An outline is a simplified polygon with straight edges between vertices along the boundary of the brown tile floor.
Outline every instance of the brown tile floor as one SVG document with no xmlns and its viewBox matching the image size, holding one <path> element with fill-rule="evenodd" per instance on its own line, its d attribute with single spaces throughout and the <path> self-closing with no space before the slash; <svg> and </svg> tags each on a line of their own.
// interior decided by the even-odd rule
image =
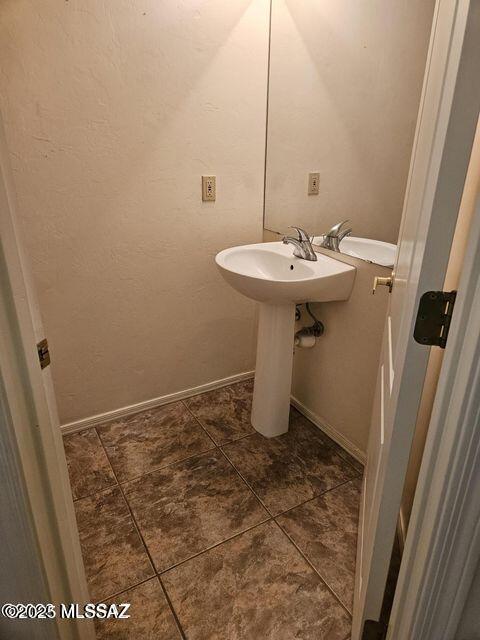
<svg viewBox="0 0 480 640">
<path fill-rule="evenodd" d="M 289 433 L 269 441 L 255 432 L 250 425 L 252 382 L 248 381 L 76 433 L 64 439 L 90 596 L 94 601 L 131 602 L 130 620 L 97 623 L 97 636 L 103 639 L 119 639 L 278 640 L 346 640 L 350 634 L 350 616 L 352 600 L 361 466 L 293 408 Z"/>
</svg>

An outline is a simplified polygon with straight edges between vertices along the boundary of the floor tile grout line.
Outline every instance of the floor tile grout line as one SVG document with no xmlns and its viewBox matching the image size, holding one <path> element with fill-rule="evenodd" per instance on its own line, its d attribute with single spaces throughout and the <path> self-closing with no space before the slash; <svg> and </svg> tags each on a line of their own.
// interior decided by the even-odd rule
<svg viewBox="0 0 480 640">
<path fill-rule="evenodd" d="M 175 567 L 173 566 L 163 572 L 158 572 L 155 564 L 140 529 L 132 509 L 124 492 L 122 487 L 119 482 L 118 486 L 129 511 L 135 527 L 154 571 L 154 575 L 158 577 L 163 590 L 166 596 L 168 604 L 176 622 L 183 639 L 186 637 L 184 633 L 176 611 L 160 576 Z M 271 517 L 270 517 L 245 530 L 240 532 L 229 538 L 223 540 L 211 547 L 204 550 L 195 556 L 175 565 L 178 566 L 210 550 L 227 542 L 233 538 L 243 534 L 250 530 L 267 522 L 271 521 Z M 103 447 L 109 463 L 111 464 L 108 454 L 101 441 L 102 448 Z M 118 483 L 118 478 L 113 470 L 115 478 Z M 218 448 L 222 454 L 223 453 L 219 447 L 215 447 Z"/>
<path fill-rule="evenodd" d="M 96 425 L 92 427 L 96 432 L 101 445 L 107 457 L 110 466 L 113 472 L 118 485 L 125 484 L 139 479 L 156 471 L 162 470 L 181 462 L 215 449 L 219 447 L 218 446 L 213 439 L 203 427 L 203 426 L 196 418 L 181 400 L 176 402 L 184 405 L 188 412 L 194 419 L 205 433 L 211 442 L 212 446 L 204 450 L 172 462 L 141 474 L 127 479 L 120 482 L 116 473 L 113 468 L 113 464 L 108 455 L 107 448 L 104 443 L 100 434 L 97 429 L 97 427 L 102 425 Z"/>
<path fill-rule="evenodd" d="M 297 550 L 303 558 L 314 571 L 327 588 L 345 611 L 346 611 L 351 619 L 352 614 L 347 607 L 343 603 L 335 592 L 312 562 L 288 533 L 277 521 L 275 517 L 272 519 L 275 523 L 288 539 L 291 543 Z"/>
<path fill-rule="evenodd" d="M 132 509 L 127 499 L 123 488 L 119 482 L 118 486 L 124 500 L 126 504 L 131 517 L 138 534 L 145 549 L 147 555 L 154 571 L 154 576 L 157 573 L 156 568 L 150 553 L 142 535 L 135 517 Z M 105 453 L 108 459 L 108 454 L 104 446 Z M 118 483 L 118 479 L 114 471 L 114 473 Z"/>
<path fill-rule="evenodd" d="M 273 517 L 270 516 L 265 519 L 220 541 L 185 559 L 157 573 L 160 578 L 167 573 L 174 570 L 183 565 L 211 551 L 216 548 L 221 546 L 261 526 L 273 521 Z"/>
<path fill-rule="evenodd" d="M 297 550 L 304 559 L 314 571 L 339 603 L 342 607 L 348 614 L 351 618 L 352 613 L 344 603 L 341 600 L 334 590 L 306 554 L 299 546 L 283 527 L 277 521 L 274 517 L 273 520 Z"/>
<path fill-rule="evenodd" d="M 108 596 L 100 600 L 96 601 L 96 603 L 103 603 L 109 600 L 117 599 L 118 597 L 123 595 L 132 590 L 137 588 L 142 585 L 152 580 L 155 580 L 159 582 L 161 589 L 170 608 L 176 624 L 183 640 L 185 640 L 185 636 L 182 628 L 178 620 L 176 613 L 173 609 L 169 596 L 162 582 L 159 574 L 155 573 L 153 575 L 139 582 L 132 585 L 127 588 Z"/>
<path fill-rule="evenodd" d="M 245 480 L 235 467 L 223 450 L 224 456 L 247 487 L 265 509 L 267 517 L 263 520 L 243 530 L 233 534 L 187 558 L 176 563 L 158 572 L 152 559 L 153 567 L 155 571 L 155 575 L 159 576 L 205 553 L 218 546 L 259 526 L 282 516 L 293 510 L 305 505 L 312 501 L 346 485 L 356 479 L 352 478 L 321 493 L 286 510 L 273 515 L 263 502 Z M 138 531 L 139 527 L 131 510 L 129 509 Z M 122 494 L 129 507 L 128 499 L 122 491 Z M 101 493 L 115 487 L 110 487 L 98 492 Z M 152 576 L 137 584 L 141 584 L 147 580 L 151 580 L 153 576 Z M 145 547 L 147 546 L 139 532 Z M 134 587 L 128 587 L 125 591 Z M 276 523 L 283 529 L 280 524 Z M 109 598 L 115 596 L 108 596 Z"/>
<path fill-rule="evenodd" d="M 74 503 L 80 501 L 84 499 L 90 498 L 101 493 L 105 492 L 110 489 L 112 489 L 118 486 L 119 486 L 117 481 L 115 481 L 115 483 L 102 488 L 97 489 L 97 490 L 83 496 L 77 497 L 78 498 L 73 497 L 73 492 L 72 494 L 72 498 Z"/>
<path fill-rule="evenodd" d="M 357 479 L 357 476 L 353 476 L 344 481 L 339 484 L 334 486 L 307 499 L 283 511 L 274 514 L 262 499 L 261 499 L 247 480 L 237 468 L 228 455 L 223 449 L 223 447 L 219 447 L 222 452 L 237 473 L 251 491 L 270 515 L 272 519 L 285 514 L 303 505 L 323 496 L 328 493 L 345 485 Z"/>
<path fill-rule="evenodd" d="M 134 477 L 123 480 L 118 485 L 123 485 L 127 484 L 131 482 L 137 481 L 156 472 L 163 471 L 178 464 L 185 462 L 193 458 L 201 456 L 211 452 L 219 448 L 215 445 L 210 448 L 196 453 L 195 453 L 184 458 L 181 458 L 170 463 L 164 466 L 156 467 L 156 468 Z"/>
<path fill-rule="evenodd" d="M 135 528 L 139 536 L 146 553 L 150 562 L 155 576 L 157 572 L 156 567 L 143 537 L 140 530 L 132 509 L 127 499 L 122 487 L 119 483 L 118 487 L 132 519 Z"/>
<path fill-rule="evenodd" d="M 218 446 L 218 445 L 214 439 L 210 434 L 201 421 L 192 411 L 188 406 L 185 400 L 188 400 L 188 398 L 180 401 L 186 410 L 195 421 L 201 428 L 216 447 Z"/>
<path fill-rule="evenodd" d="M 215 445 L 210 448 L 196 453 L 195 453 L 187 457 L 171 462 L 165 466 L 157 467 L 140 475 L 124 480 L 118 481 L 118 485 L 124 485 L 133 482 L 150 475 L 156 472 L 165 470 L 176 465 L 217 450 L 221 450 L 221 445 Z M 102 489 L 98 491 L 102 491 Z"/>
<path fill-rule="evenodd" d="M 96 425 L 92 427 L 96 434 L 101 447 L 105 455 L 115 480 L 118 486 L 120 484 L 116 473 L 113 467 L 113 464 L 108 455 L 108 453 L 105 445 L 104 444 L 100 434 L 97 428 L 97 425 Z"/>
<path fill-rule="evenodd" d="M 199 417 L 198 418 L 189 406 L 188 406 L 186 402 L 189 398 L 184 399 L 186 400 L 182 400 L 183 404 L 195 420 L 199 423 L 202 428 L 213 442 L 214 442 L 216 447 L 221 447 L 225 445 L 230 444 L 251 436 L 254 435 L 254 432 L 249 433 L 238 437 L 232 440 L 228 440 L 222 443 L 217 443 L 214 438 L 209 432 L 207 428 L 203 423 Z"/>
<path fill-rule="evenodd" d="M 179 459 L 169 463 L 167 465 L 158 467 L 137 476 L 120 481 L 117 480 L 118 485 L 124 485 L 138 480 L 159 471 L 162 471 L 183 462 L 185 462 L 199 456 L 204 455 L 217 449 L 220 449 L 222 445 L 216 445 L 212 440 L 213 444 L 211 448 L 195 453 L 184 458 Z M 242 436 L 244 437 L 237 439 L 239 440 L 232 441 L 232 443 L 245 438 L 250 436 Z M 225 444 L 231 444 L 230 440 L 229 442 Z M 102 491 L 103 489 L 98 490 Z"/>
<path fill-rule="evenodd" d="M 163 592 L 168 605 L 171 610 L 180 635 L 183 640 L 186 640 L 186 635 L 180 622 L 179 616 L 177 614 L 172 602 L 169 594 L 159 574 L 157 573 L 156 577 L 160 585 Z"/>
<path fill-rule="evenodd" d="M 106 447 L 99 437 L 100 445 L 106 455 L 108 463 L 114 477 L 114 483 L 110 485 L 100 488 L 85 495 L 76 498 L 72 496 L 74 502 L 89 498 L 111 489 L 125 485 L 131 482 L 137 481 L 156 472 L 161 471 L 216 450 L 220 450 L 244 482 L 272 517 L 276 517 L 283 514 L 323 495 L 360 477 L 360 473 L 339 484 L 287 509 L 276 514 L 271 513 L 268 508 L 241 473 L 239 471 L 223 449 L 223 447 L 228 446 L 249 437 L 254 434 L 248 434 L 233 441 L 229 441 L 220 445 L 215 444 L 210 448 L 187 457 L 179 459 L 164 466 L 158 467 L 152 470 L 125 480 L 119 481 L 106 451 Z M 91 427 L 91 429 L 96 429 L 96 427 Z"/>
<path fill-rule="evenodd" d="M 325 433 L 316 425 L 294 405 L 290 402 L 290 407 L 295 409 L 301 416 L 309 422 L 319 431 L 325 436 L 324 445 L 335 452 L 360 475 L 364 475 L 365 465 L 362 465 L 363 469 L 359 470 L 348 458 L 353 456 Z M 197 417 L 187 404 L 188 400 L 210 392 L 201 392 L 203 393 L 193 395 L 161 406 L 167 406 L 170 404 L 181 403 L 199 424 L 216 447 L 222 447 L 255 434 L 250 433 L 235 439 L 220 443 L 216 442 L 200 419 Z M 105 420 L 105 421 L 82 429 L 72 433 L 65 433 L 62 437 L 67 437 L 71 435 L 76 435 L 92 429 L 96 431 L 97 436 L 101 441 L 101 436 L 97 429 L 113 420 Z M 240 384 L 246 381 L 241 381 L 221 388 L 227 388 L 236 384 Z M 139 414 L 150 410 L 146 409 L 138 412 Z M 361 463 L 354 458 L 355 462 Z M 142 476 L 138 476 L 133 479 L 135 479 Z"/>
<path fill-rule="evenodd" d="M 356 479 L 357 475 L 353 477 L 320 493 L 315 495 L 310 498 L 287 509 L 278 513 L 273 513 L 262 499 L 258 495 L 250 484 L 238 469 L 223 449 L 223 446 L 232 444 L 232 442 L 225 443 L 224 445 L 216 445 L 211 449 L 178 461 L 171 463 L 160 469 L 156 469 L 140 476 L 125 481 L 121 483 L 119 482 L 109 458 L 105 447 L 100 437 L 99 438 L 100 443 L 104 451 L 117 484 L 116 484 L 84 497 L 90 497 L 97 494 L 117 486 L 120 488 L 123 485 L 151 474 L 157 471 L 165 469 L 195 457 L 200 456 L 217 449 L 221 452 L 233 469 L 260 504 L 265 510 L 269 516 L 269 519 L 274 519 L 288 513 L 293 510 L 323 496 L 328 493 L 343 486 Z M 140 535 L 138 524 L 134 516 L 122 487 L 121 491 L 130 511 L 136 527 Z M 223 541 L 216 544 L 220 544 L 225 541 L 227 541 L 232 538 L 227 538 Z M 248 437 L 253 434 L 248 435 L 238 439 L 240 440 Z M 141 537 L 143 544 L 147 548 L 142 535 Z M 157 570 L 152 560 L 150 557 L 154 569 Z M 210 548 L 208 548 L 198 553 L 202 553 Z M 178 565 L 173 565 L 168 569 L 173 568 Z M 201 427 L 204 428 L 200 421 L 198 421 Z M 188 411 L 192 413 L 188 408 L 187 406 Z M 355 470 L 352 466 L 353 465 L 349 465 Z M 77 500 L 83 499 L 82 497 Z"/>
<path fill-rule="evenodd" d="M 220 447 L 227 446 L 232 444 L 236 444 L 238 442 L 251 437 L 255 435 L 255 434 L 256 433 L 253 432 L 246 434 L 232 440 L 227 440 L 216 446 Z"/>
<path fill-rule="evenodd" d="M 255 497 L 263 507 L 271 518 L 275 517 L 262 499 L 261 499 L 247 480 L 243 475 L 237 468 L 222 447 L 219 447 L 221 452 L 228 462 L 232 467 L 236 473 Z"/>
<path fill-rule="evenodd" d="M 125 480 L 119 481 L 104 445 L 100 437 L 99 438 L 100 445 L 105 454 L 114 479 L 113 484 L 100 488 L 85 495 L 74 497 L 72 490 L 72 496 L 73 502 L 75 502 L 92 497 L 113 488 L 122 486 L 131 482 L 133 482 L 159 471 L 162 471 L 183 462 L 216 450 L 220 450 L 220 445 L 215 444 L 213 440 L 212 441 L 213 446 L 210 448 L 172 462 L 164 466 L 158 467 L 152 470 Z M 96 425 L 88 428 L 96 431 Z M 243 436 L 238 439 L 242 439 L 249 436 Z M 199 425 L 201 426 L 204 431 L 203 425 Z M 225 444 L 230 444 L 230 440 L 229 442 Z M 236 440 L 231 442 L 236 442 Z"/>
<path fill-rule="evenodd" d="M 147 545 L 141 532 L 132 509 L 121 487 L 119 487 L 125 502 L 128 508 L 133 522 L 150 562 L 155 575 L 153 577 L 158 577 L 157 569 Z M 182 638 L 185 638 L 184 634 L 179 624 L 177 613 L 174 609 L 171 602 L 169 597 L 167 597 L 167 603 L 174 619 L 181 633 Z M 164 590 L 163 585 L 160 580 L 161 587 L 163 592 L 165 593 L 165 588 Z"/>
<path fill-rule="evenodd" d="M 94 429 L 101 446 L 104 452 L 116 483 L 75 500 L 80 500 L 90 497 L 118 486 L 132 519 L 136 530 L 141 540 L 151 565 L 155 573 L 143 580 L 108 598 L 113 598 L 152 579 L 156 576 L 159 581 L 182 637 L 185 637 L 174 608 L 167 591 L 161 579 L 162 575 L 189 561 L 254 529 L 273 520 L 275 523 L 321 580 L 350 617 L 351 613 L 306 555 L 284 529 L 276 519 L 292 510 L 316 499 L 352 481 L 363 473 L 341 454 L 345 452 L 335 442 L 325 441 L 324 445 L 338 454 L 341 459 L 354 471 L 355 475 L 344 482 L 275 515 L 270 510 L 241 473 L 223 449 L 226 446 L 252 436 L 255 433 L 249 433 L 232 440 L 218 444 L 210 434 L 202 422 L 187 405 L 188 398 L 179 400 L 185 408 L 211 441 L 213 446 L 206 450 L 192 455 L 122 482 L 119 481 L 100 435 L 97 429 L 98 424 L 83 430 Z M 223 540 L 180 562 L 158 573 L 154 563 L 122 486 L 128 483 L 160 470 L 165 469 L 195 457 L 202 455 L 218 449 L 236 473 L 265 510 L 267 517 L 260 522 Z"/>
<path fill-rule="evenodd" d="M 310 498 L 285 510 L 275 514 L 271 517 L 276 518 L 282 516 L 289 513 L 289 512 L 313 501 L 352 482 L 358 478 L 356 476 L 344 481 L 339 484 L 332 487 Z"/>
<path fill-rule="evenodd" d="M 177 614 L 169 595 L 167 589 L 162 580 L 163 575 L 203 555 L 208 552 L 229 542 L 257 528 L 270 522 L 274 522 L 325 585 L 342 607 L 351 617 L 352 613 L 348 609 L 342 602 L 335 592 L 305 553 L 300 548 L 297 544 L 276 520 L 276 517 L 271 516 L 260 522 L 246 529 L 226 538 L 179 562 L 161 571 L 157 571 L 148 551 L 147 553 L 155 573 L 145 579 L 131 585 L 120 591 L 103 598 L 97 602 L 104 602 L 107 600 L 111 600 L 157 577 L 173 615 L 183 639 L 185 635 Z M 146 549 L 146 545 L 135 521 L 134 520 L 135 527 Z M 133 520 L 134 516 L 129 508 Z"/>
<path fill-rule="evenodd" d="M 192 416 L 209 438 L 211 440 L 212 446 L 209 448 L 180 459 L 174 461 L 141 474 L 125 480 L 119 481 L 117 476 L 113 469 L 113 465 L 109 457 L 104 444 L 100 436 L 99 437 L 100 443 L 107 456 L 107 460 L 114 475 L 116 484 L 104 488 L 82 497 L 73 500 L 79 500 L 85 497 L 89 497 L 114 486 L 124 485 L 131 482 L 136 481 L 155 472 L 166 469 L 175 465 L 215 450 L 227 444 L 231 444 L 248 437 L 254 434 L 248 434 L 231 441 L 229 441 L 221 445 L 216 444 L 212 437 L 208 433 L 200 421 L 192 414 Z M 88 428 L 97 430 L 95 426 Z"/>
<path fill-rule="evenodd" d="M 208 431 L 206 427 L 190 408 L 186 403 L 190 398 L 195 397 L 200 394 L 197 394 L 175 402 L 181 403 L 191 416 L 198 424 L 211 441 L 213 445 L 212 447 L 203 451 L 170 463 L 162 467 L 157 468 L 124 481 L 120 482 L 114 473 L 117 485 L 119 485 L 139 479 L 156 471 L 167 468 L 179 462 L 181 462 L 215 449 L 224 447 L 235 443 L 239 441 L 252 436 L 255 432 L 249 433 L 234 439 L 225 442 L 217 443 Z M 356 474 L 354 477 L 361 477 L 364 472 L 364 468 L 361 472 L 348 458 L 350 454 L 334 441 L 325 434 L 327 440 L 322 440 L 324 445 L 342 458 Z M 108 423 L 109 421 L 91 426 L 73 434 L 67 434 L 64 436 L 73 435 L 89 430 L 94 430 L 102 447 L 106 454 L 106 448 L 102 440 L 98 427 Z M 318 430 L 322 431 L 315 425 L 295 407 L 291 404 L 291 408 L 293 408 L 304 418 L 314 426 Z M 107 460 L 113 473 L 113 465 L 107 454 Z M 101 489 L 97 492 L 93 492 L 84 497 L 89 497 L 104 489 Z M 77 498 L 73 500 L 78 500 L 83 498 Z"/>
<path fill-rule="evenodd" d="M 348 460 L 347 456 L 351 457 L 352 456 L 337 443 L 326 434 L 296 407 L 290 402 L 290 409 L 294 409 L 296 411 L 315 428 L 315 430 L 320 432 L 323 437 L 321 437 L 322 443 L 329 449 L 336 453 L 356 472 L 360 474 L 364 472 L 359 470 Z M 217 447 L 221 447 L 229 445 L 249 437 L 258 433 L 256 430 L 233 440 L 228 440 L 224 442 L 217 443 L 201 420 L 186 403 L 192 398 L 203 394 L 197 394 L 197 396 L 192 396 L 182 399 L 181 401 L 194 418 L 198 421 L 207 434 L 215 443 Z"/>
<path fill-rule="evenodd" d="M 277 521 L 276 518 L 292 510 L 320 497 L 353 481 L 355 477 L 350 478 L 344 482 L 321 493 L 315 496 L 278 514 L 273 515 L 269 508 L 263 502 L 243 476 L 238 470 L 223 449 L 220 446 L 220 449 L 226 458 L 240 477 L 271 516 L 271 520 L 275 522 L 280 529 L 288 538 L 298 551 L 319 577 L 342 607 L 351 617 L 352 613 L 348 609 L 341 601 L 334 591 L 304 553 L 293 540 L 289 535 Z"/>
<path fill-rule="evenodd" d="M 157 569 L 147 545 L 142 534 L 132 509 L 120 484 L 119 485 L 119 489 L 126 504 L 133 522 L 135 528 L 139 536 L 154 573 L 152 577 L 158 576 Z M 185 640 L 185 636 L 179 623 L 177 614 L 173 607 L 169 597 L 167 597 L 167 603 L 181 634 L 182 638 Z M 110 461 L 105 447 L 103 447 L 108 460 Z M 165 594 L 166 595 L 163 585 L 160 579 L 161 587 Z M 118 480 L 114 470 L 115 478 Z"/>
<path fill-rule="evenodd" d="M 318 577 L 338 603 L 351 619 L 352 613 L 341 600 L 335 592 L 305 553 L 300 548 L 291 537 L 276 520 L 276 517 L 271 517 L 231 536 L 174 565 L 156 574 L 159 578 L 166 593 L 168 592 L 162 580 L 162 576 L 195 559 L 231 541 L 236 538 L 241 536 L 257 528 L 270 522 L 274 522 L 282 533 L 283 533 L 301 556 Z M 172 603 L 171 608 L 175 611 Z M 345 638 L 349 638 L 349 633 Z"/>
<path fill-rule="evenodd" d="M 139 525 L 136 520 L 135 516 L 121 485 L 126 483 L 119 483 L 114 471 L 113 471 L 115 478 L 118 482 L 118 486 L 126 503 L 134 523 L 136 529 L 144 546 L 155 573 L 159 577 L 165 573 L 217 547 L 255 528 L 272 520 L 272 516 L 269 511 L 265 508 L 267 517 L 259 522 L 220 541 L 206 548 L 194 555 L 171 566 L 161 571 L 157 571 L 156 566 L 151 556 L 146 543 L 141 533 Z M 240 478 L 243 479 L 226 455 L 218 445 L 208 452 L 217 448 Z M 262 506 L 264 505 L 245 481 L 247 487 Z M 104 448 L 109 463 L 111 463 L 102 441 L 101 443 L 103 449 Z M 147 580 L 155 577 L 151 575 Z M 177 463 L 173 463 L 167 466 L 172 466 Z M 148 475 L 154 472 L 150 472 L 143 475 Z M 207 452 L 200 454 L 196 454 L 197 456 L 202 455 Z M 140 476 L 135 479 L 137 479 L 145 476 Z M 178 461 L 183 462 L 184 460 Z"/>
<path fill-rule="evenodd" d="M 140 586 L 151 580 L 157 579 L 157 575 L 155 572 L 154 574 L 122 590 L 111 595 L 108 595 L 99 600 L 96 601 L 97 604 L 106 602 L 107 600 L 111 600 L 120 596 L 121 596 L 127 592 Z"/>
</svg>

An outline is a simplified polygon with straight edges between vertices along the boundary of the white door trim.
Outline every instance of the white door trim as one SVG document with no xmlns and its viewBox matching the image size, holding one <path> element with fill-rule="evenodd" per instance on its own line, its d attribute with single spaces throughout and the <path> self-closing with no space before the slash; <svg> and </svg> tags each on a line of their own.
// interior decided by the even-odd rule
<svg viewBox="0 0 480 640">
<path fill-rule="evenodd" d="M 414 502 L 388 635 L 390 640 L 453 640 L 480 555 L 480 497 L 478 491 L 480 481 L 480 201 L 479 197 L 470 235 L 470 241 L 461 278 L 449 339 L 441 372 Z"/>
<path fill-rule="evenodd" d="M 357 579 L 353 617 L 352 640 L 359 640 L 362 635 L 363 619 L 379 620 L 385 582 L 394 534 L 394 527 L 400 505 L 401 488 L 407 468 L 412 436 L 429 354 L 428 348 L 419 346 L 413 339 L 416 311 L 420 297 L 425 291 L 442 288 L 474 136 L 480 98 L 479 71 L 471 68 L 478 58 L 465 45 L 471 24 L 470 5 L 480 6 L 476 0 L 438 0 L 417 131 L 405 201 L 395 279 L 391 302 L 391 316 L 399 319 L 395 355 L 395 380 L 389 403 L 395 421 L 387 451 L 389 458 L 381 470 L 384 476 L 369 475 L 369 462 L 374 459 L 369 450 L 366 475 L 376 500 L 370 510 L 375 516 L 369 520 L 367 553 L 363 552 L 361 529 L 357 567 Z M 405 362 L 408 366 L 408 376 L 405 372 Z M 367 566 L 363 576 L 360 569 Z M 401 241 L 407 232 L 406 242 Z"/>
<path fill-rule="evenodd" d="M 36 346 L 36 316 L 29 279 L 14 217 L 13 189 L 6 143 L 0 120 L 0 261 L 4 263 L 0 283 L 0 375 L 3 382 L 12 425 L 12 433 L 18 453 L 24 479 L 27 501 L 38 546 L 31 550 L 40 560 L 44 570 L 46 582 L 52 603 L 69 602 L 85 603 L 89 601 L 66 463 L 55 406 L 48 395 L 49 370 L 41 371 Z M 92 640 L 95 636 L 92 621 L 64 620 L 56 618 L 58 638 Z"/>
<path fill-rule="evenodd" d="M 391 640 L 453 640 L 480 555 L 480 497 L 478 491 L 480 480 L 480 193 L 477 201 L 469 235 L 469 241 L 461 275 L 451 329 L 438 384 L 423 458 L 387 637 Z M 480 100 L 478 65 L 480 57 L 480 1 L 472 0 L 467 8 L 469 12 L 462 53 L 462 60 L 456 86 L 456 107 L 469 105 L 478 119 Z M 457 118 L 462 108 L 456 108 L 457 117 L 449 126 L 461 137 L 465 118 Z"/>
<path fill-rule="evenodd" d="M 480 497 L 478 491 L 480 480 L 480 195 L 478 194 L 448 342 L 441 371 L 411 516 L 387 638 L 391 640 L 453 640 L 480 555 Z M 474 0 L 469 5 L 468 25 L 465 34 L 461 68 L 457 83 L 457 100 L 469 102 L 479 115 L 478 63 L 480 56 L 480 1 Z M 464 122 L 456 122 L 452 125 L 461 130 Z"/>
</svg>

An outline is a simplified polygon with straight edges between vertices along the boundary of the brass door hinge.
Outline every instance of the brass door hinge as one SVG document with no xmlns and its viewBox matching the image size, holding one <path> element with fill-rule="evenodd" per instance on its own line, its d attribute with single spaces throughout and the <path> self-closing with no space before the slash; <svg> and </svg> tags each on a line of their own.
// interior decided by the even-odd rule
<svg viewBox="0 0 480 640">
<path fill-rule="evenodd" d="M 438 346 L 445 348 L 447 340 L 454 307 L 456 296 L 456 291 L 447 292 L 439 291 L 428 291 L 422 295 L 419 304 L 416 321 L 414 329 L 414 339 L 419 343 L 423 345 L 431 345 Z"/>
<path fill-rule="evenodd" d="M 37 351 L 41 369 L 43 369 L 49 365 L 51 361 L 50 359 L 50 355 L 49 351 L 48 342 L 46 338 L 42 339 L 37 345 Z"/>
</svg>

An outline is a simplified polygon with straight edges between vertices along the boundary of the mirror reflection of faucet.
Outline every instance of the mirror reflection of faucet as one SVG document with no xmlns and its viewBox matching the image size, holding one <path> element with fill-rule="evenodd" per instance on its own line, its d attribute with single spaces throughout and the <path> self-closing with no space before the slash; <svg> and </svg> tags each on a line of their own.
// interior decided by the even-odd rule
<svg viewBox="0 0 480 640">
<path fill-rule="evenodd" d="M 323 237 L 323 239 L 320 244 L 321 247 L 337 252 L 340 252 L 340 244 L 343 239 L 347 236 L 351 235 L 352 231 L 351 226 L 345 229 L 344 226 L 349 220 L 347 219 L 333 226 Z"/>
</svg>

